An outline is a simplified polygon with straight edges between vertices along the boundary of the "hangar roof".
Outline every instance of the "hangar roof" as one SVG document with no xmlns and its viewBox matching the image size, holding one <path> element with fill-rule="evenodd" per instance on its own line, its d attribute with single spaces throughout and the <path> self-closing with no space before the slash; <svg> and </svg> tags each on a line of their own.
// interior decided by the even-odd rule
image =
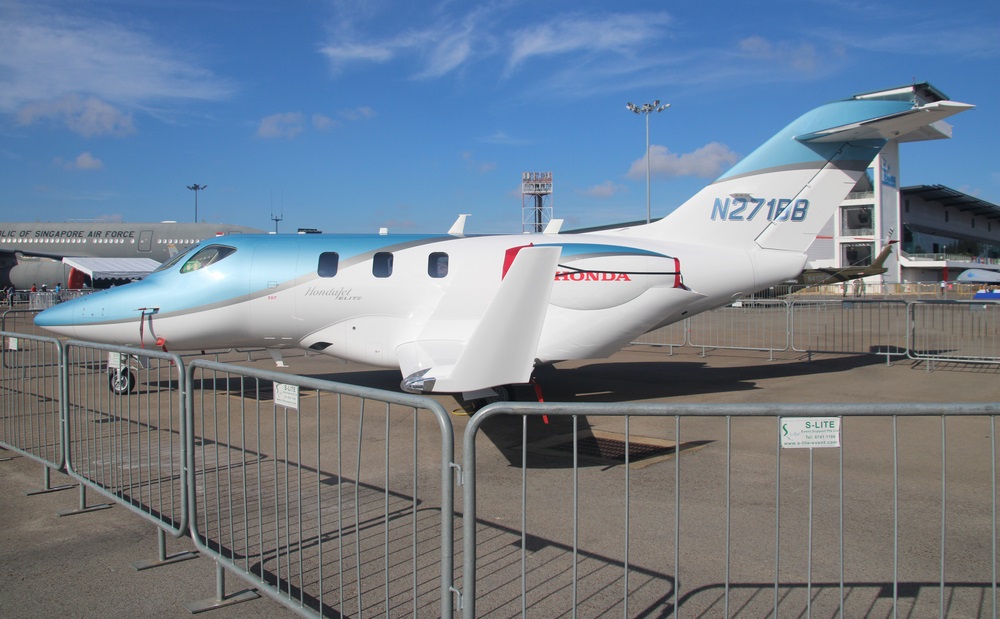
<svg viewBox="0 0 1000 619">
<path fill-rule="evenodd" d="M 941 185 L 919 185 L 915 186 L 904 187 L 899 191 L 905 196 L 916 196 L 928 201 L 939 203 L 946 207 L 952 207 L 964 212 L 969 212 L 976 216 L 981 216 L 991 219 L 1000 219 L 1000 206 L 992 203 Z"/>
<path fill-rule="evenodd" d="M 155 260 L 147 258 L 109 258 L 87 257 L 65 257 L 63 262 L 75 268 L 83 271 L 93 279 L 131 279 L 142 278 L 161 265 Z"/>
</svg>

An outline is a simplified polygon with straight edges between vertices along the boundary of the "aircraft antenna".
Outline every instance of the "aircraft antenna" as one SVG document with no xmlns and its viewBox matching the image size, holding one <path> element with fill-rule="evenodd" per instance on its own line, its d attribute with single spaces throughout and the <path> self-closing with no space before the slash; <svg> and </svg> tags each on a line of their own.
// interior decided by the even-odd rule
<svg viewBox="0 0 1000 619">
<path fill-rule="evenodd" d="M 273 196 L 272 194 L 271 215 L 271 219 L 275 224 L 275 234 L 278 234 L 278 222 L 283 221 L 283 195 L 282 193 L 281 212 L 279 216 L 275 216 L 273 209 Z"/>
<path fill-rule="evenodd" d="M 522 172 L 522 233 L 531 232 L 541 233 L 552 219 L 553 211 L 553 179 L 552 172 Z"/>
</svg>

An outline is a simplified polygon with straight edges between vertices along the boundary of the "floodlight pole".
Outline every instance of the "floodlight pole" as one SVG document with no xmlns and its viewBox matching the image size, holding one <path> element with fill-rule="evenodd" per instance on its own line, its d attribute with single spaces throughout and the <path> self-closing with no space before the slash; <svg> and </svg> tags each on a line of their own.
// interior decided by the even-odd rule
<svg viewBox="0 0 1000 619">
<path fill-rule="evenodd" d="M 646 103 L 640 106 L 637 106 L 629 101 L 625 107 L 636 114 L 643 114 L 645 118 L 646 142 L 646 172 L 647 216 L 646 223 L 650 223 L 651 219 L 650 198 L 650 162 L 649 151 L 650 147 L 649 140 L 649 117 L 651 113 L 656 112 L 658 113 L 670 107 L 670 103 L 660 105 L 660 100 L 655 100 L 652 104 Z"/>
<path fill-rule="evenodd" d="M 190 190 L 193 190 L 195 193 L 195 216 L 194 220 L 196 224 L 198 221 L 198 192 L 202 190 L 207 189 L 207 185 L 192 184 L 186 187 Z"/>
</svg>

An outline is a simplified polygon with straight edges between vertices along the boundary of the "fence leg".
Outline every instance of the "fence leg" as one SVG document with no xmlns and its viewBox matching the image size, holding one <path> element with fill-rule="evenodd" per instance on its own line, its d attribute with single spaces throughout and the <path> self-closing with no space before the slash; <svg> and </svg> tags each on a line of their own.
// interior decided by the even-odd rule
<svg viewBox="0 0 1000 619">
<path fill-rule="evenodd" d="M 26 496 L 30 496 L 60 491 L 72 488 L 76 485 L 71 483 L 53 487 L 51 484 L 51 467 L 47 466 L 43 466 L 43 488 L 39 490 L 25 491 Z"/>
<path fill-rule="evenodd" d="M 61 517 L 86 513 L 106 509 L 113 507 L 111 503 L 106 503 L 89 506 L 87 506 L 86 495 L 86 487 L 83 483 L 79 484 L 80 490 L 80 499 L 79 508 L 75 510 L 66 510 L 57 512 L 57 515 Z"/>
<path fill-rule="evenodd" d="M 158 559 L 154 560 L 138 560 L 131 565 L 138 571 L 160 566 L 179 562 L 195 558 L 199 556 L 197 552 L 189 551 L 185 551 L 168 556 L 166 550 L 166 535 L 163 529 L 158 528 Z"/>
<path fill-rule="evenodd" d="M 258 598 L 259 594 L 254 589 L 247 589 L 227 597 L 225 594 L 225 571 L 222 565 L 216 562 L 216 595 L 215 599 L 207 599 L 184 603 L 184 607 L 193 614 L 196 614 L 210 610 Z"/>
</svg>

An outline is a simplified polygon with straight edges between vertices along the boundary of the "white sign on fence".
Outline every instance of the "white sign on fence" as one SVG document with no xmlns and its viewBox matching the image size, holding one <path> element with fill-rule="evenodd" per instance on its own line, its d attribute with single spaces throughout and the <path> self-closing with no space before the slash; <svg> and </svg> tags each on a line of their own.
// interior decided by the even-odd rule
<svg viewBox="0 0 1000 619">
<path fill-rule="evenodd" d="M 782 448 L 817 448 L 840 447 L 840 427 L 841 419 L 837 417 L 817 417 L 799 418 L 781 417 L 780 422 L 780 439 Z"/>
<path fill-rule="evenodd" d="M 298 410 L 299 406 L 299 387 L 295 385 L 279 383 L 274 383 L 274 401 L 276 405 Z"/>
</svg>

